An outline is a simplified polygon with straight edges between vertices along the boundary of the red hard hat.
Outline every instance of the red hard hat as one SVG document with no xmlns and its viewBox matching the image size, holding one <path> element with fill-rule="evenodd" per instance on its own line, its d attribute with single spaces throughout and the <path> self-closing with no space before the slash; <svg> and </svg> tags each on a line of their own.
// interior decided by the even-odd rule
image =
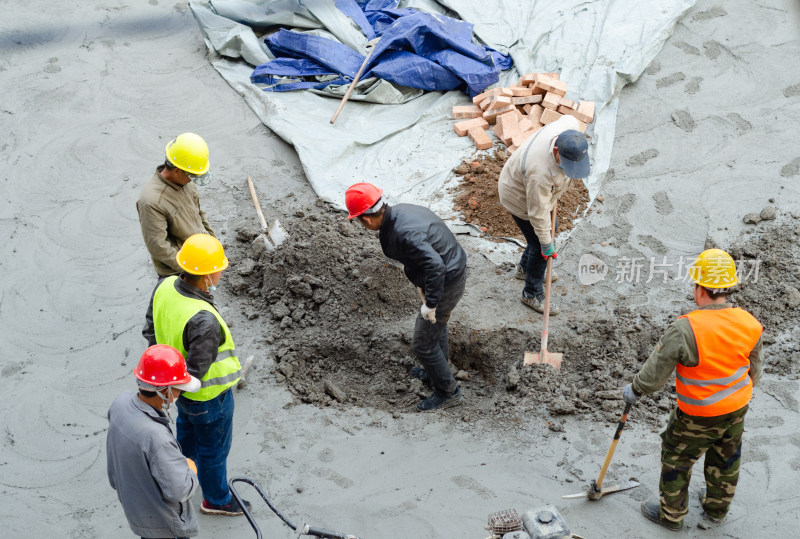
<svg viewBox="0 0 800 539">
<path fill-rule="evenodd" d="M 377 187 L 369 183 L 356 183 L 349 187 L 345 193 L 345 203 L 349 212 L 348 219 L 352 219 L 363 214 L 378 202 L 381 198 L 383 191 Z"/>
<path fill-rule="evenodd" d="M 158 344 L 148 347 L 141 357 L 137 367 L 133 370 L 136 378 L 149 385 L 159 387 L 182 385 L 190 383 L 194 378 L 187 372 L 185 360 L 181 353 L 173 347 L 168 345 Z"/>
</svg>

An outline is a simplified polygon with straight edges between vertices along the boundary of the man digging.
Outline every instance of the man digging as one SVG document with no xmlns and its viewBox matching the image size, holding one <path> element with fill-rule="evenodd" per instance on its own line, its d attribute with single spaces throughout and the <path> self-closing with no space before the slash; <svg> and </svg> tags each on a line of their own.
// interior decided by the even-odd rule
<svg viewBox="0 0 800 539">
<path fill-rule="evenodd" d="M 548 124 L 528 139 L 512 154 L 503 167 L 498 182 L 498 193 L 501 204 L 509 212 L 525 238 L 527 245 L 518 266 L 517 277 L 525 280 L 521 301 L 525 305 L 539 312 L 544 312 L 544 296 L 543 283 L 548 257 L 557 257 L 555 242 L 551 235 L 551 211 L 557 199 L 568 190 L 571 178 L 586 178 L 589 174 L 590 168 L 587 139 L 579 130 L 579 121 L 572 116 L 566 115 L 556 121 Z M 560 311 L 555 304 L 550 302 L 550 314 L 555 315 Z"/>
<path fill-rule="evenodd" d="M 661 388 L 675 369 L 676 375 L 677 408 L 672 411 L 666 428 L 662 434 L 660 499 L 642 502 L 641 511 L 646 518 L 674 531 L 682 530 L 684 518 L 688 511 L 688 490 L 693 464 L 705 454 L 704 468 L 705 484 L 698 493 L 705 514 L 713 523 L 723 520 L 729 510 L 738 482 L 744 421 L 752 395 L 752 388 L 760 379 L 763 361 L 761 324 L 750 314 L 726 301 L 729 290 L 738 283 L 734 261 L 727 252 L 717 249 L 703 251 L 689 272 L 694 283 L 693 296 L 699 309 L 680 317 L 669 326 L 641 370 L 623 390 L 623 399 L 633 405 L 642 394 L 650 394 Z"/>
<path fill-rule="evenodd" d="M 415 367 L 411 374 L 433 389 L 433 394 L 416 404 L 419 411 L 429 411 L 462 404 L 462 393 L 448 365 L 449 353 L 447 323 L 451 313 L 463 295 L 466 281 L 466 254 L 452 233 L 438 216 L 425 207 L 409 204 L 387 205 L 382 196 L 382 190 L 369 183 L 356 183 L 346 190 L 345 203 L 349 212 L 348 219 L 356 218 L 368 230 L 378 231 L 382 250 L 386 256 L 402 263 L 406 277 L 419 289 L 422 302 L 416 321 L 412 345 L 413 352 L 424 368 Z"/>
</svg>

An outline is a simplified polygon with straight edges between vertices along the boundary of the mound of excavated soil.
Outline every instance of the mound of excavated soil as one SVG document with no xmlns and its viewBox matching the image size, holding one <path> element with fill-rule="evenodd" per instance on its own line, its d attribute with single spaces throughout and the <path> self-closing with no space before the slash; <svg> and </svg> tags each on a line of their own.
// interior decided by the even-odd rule
<svg viewBox="0 0 800 539">
<path fill-rule="evenodd" d="M 507 159 L 505 149 L 497 149 L 494 153 L 481 158 L 467 159 L 453 170 L 456 175 L 461 177 L 461 183 L 452 189 L 454 196 L 454 210 L 462 213 L 464 221 L 484 228 L 487 234 L 494 237 L 513 237 L 522 239 L 521 233 L 508 212 L 499 202 L 497 184 L 502 169 Z M 588 191 L 581 180 L 572 180 L 570 187 L 558 200 L 558 226 L 557 233 L 573 228 L 573 221 L 583 214 L 589 202 Z"/>
<path fill-rule="evenodd" d="M 324 406 L 365 406 L 390 411 L 409 411 L 431 391 L 409 376 L 410 367 L 416 364 L 409 350 L 419 299 L 400 268 L 383 256 L 376 235 L 345 219 L 343 214 L 322 204 L 306 209 L 284 223 L 292 235 L 278 250 L 269 252 L 251 247 L 256 231 L 238 230 L 237 244 L 230 247 L 232 260 L 239 260 L 224 283 L 249 307 L 251 321 L 263 320 L 264 347 L 275 359 L 275 375 L 300 402 Z M 622 409 L 621 389 L 638 371 L 669 322 L 682 313 L 670 313 L 670 320 L 652 320 L 648 310 L 626 307 L 623 296 L 611 315 L 601 310 L 565 312 L 568 330 L 551 335 L 549 349 L 565 354 L 560 372 L 546 365 L 522 366 L 524 350 L 538 350 L 538 336 L 511 328 L 490 330 L 454 322 L 450 324 L 451 362 L 466 396 L 464 405 L 447 412 L 469 423 L 486 418 L 516 424 L 529 418 L 539 418 L 554 431 L 561 430 L 560 416 L 586 416 L 616 422 Z M 783 227 L 760 234 L 731 249 L 735 257 L 762 257 L 759 281 L 745 286 L 733 298 L 764 322 L 767 333 L 767 372 L 798 375 L 796 306 L 800 305 L 797 276 L 799 228 Z M 670 381 L 657 393 L 640 401 L 631 418 L 657 426 L 675 402 L 674 384 Z M 482 298 L 469 298 L 469 290 L 457 309 L 468 309 Z"/>
<path fill-rule="evenodd" d="M 800 307 L 800 221 L 796 220 L 777 224 L 759 225 L 728 250 L 739 266 L 741 284 L 731 297 L 738 305 L 752 313 L 764 326 L 763 340 L 765 347 L 765 371 L 793 378 L 800 376 L 800 317 L 797 312 Z"/>
</svg>

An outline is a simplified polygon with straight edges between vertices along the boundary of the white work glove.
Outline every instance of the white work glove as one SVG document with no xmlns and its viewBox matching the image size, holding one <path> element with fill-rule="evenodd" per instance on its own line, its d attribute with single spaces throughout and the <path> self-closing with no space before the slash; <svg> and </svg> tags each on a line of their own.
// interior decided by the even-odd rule
<svg viewBox="0 0 800 539">
<path fill-rule="evenodd" d="M 423 303 L 420 309 L 421 316 L 429 321 L 434 324 L 436 323 L 436 316 L 435 314 L 436 308 L 431 308 L 427 307 L 427 305 Z"/>
<path fill-rule="evenodd" d="M 623 399 L 626 403 L 630 404 L 634 404 L 638 401 L 639 397 L 635 393 L 632 387 L 632 384 L 627 384 L 623 389 Z"/>
</svg>

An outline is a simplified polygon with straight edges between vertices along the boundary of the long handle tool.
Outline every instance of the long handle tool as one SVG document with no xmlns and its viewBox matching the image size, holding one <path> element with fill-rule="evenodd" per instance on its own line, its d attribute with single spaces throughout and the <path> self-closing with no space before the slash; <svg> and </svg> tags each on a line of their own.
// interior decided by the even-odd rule
<svg viewBox="0 0 800 539">
<path fill-rule="evenodd" d="M 553 256 L 547 258 L 546 281 L 543 321 L 543 328 L 541 338 L 541 348 L 539 353 L 525 351 L 523 365 L 530 365 L 536 363 L 544 363 L 549 364 L 559 371 L 563 358 L 563 353 L 548 352 L 547 348 L 551 293 Z M 557 200 L 553 206 L 551 217 L 551 241 L 555 240 L 555 227 L 557 211 Z M 531 256 L 539 256 L 535 254 Z"/>
<path fill-rule="evenodd" d="M 609 487 L 603 488 L 603 481 L 614 453 L 632 405 L 631 403 L 627 403 L 620 419 L 611 444 L 609 448 L 603 465 L 597 479 L 592 481 L 588 491 L 582 493 L 562 496 L 562 499 L 568 499 L 587 498 L 591 500 L 598 500 L 604 495 L 625 490 L 639 486 L 638 481 L 630 481 Z"/>
<path fill-rule="evenodd" d="M 330 121 L 331 124 L 334 124 L 345 104 L 349 99 L 352 92 L 359 81 L 362 74 L 371 57 L 375 47 L 380 38 L 376 38 L 367 42 L 366 46 L 368 50 L 366 57 L 348 88 L 342 100 L 336 110 Z"/>
</svg>

